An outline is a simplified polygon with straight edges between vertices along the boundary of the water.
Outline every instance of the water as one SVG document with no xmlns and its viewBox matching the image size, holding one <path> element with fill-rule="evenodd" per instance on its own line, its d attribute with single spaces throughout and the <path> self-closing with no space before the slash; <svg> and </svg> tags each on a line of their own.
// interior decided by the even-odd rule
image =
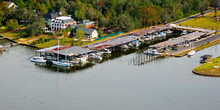
<svg viewBox="0 0 220 110">
<path fill-rule="evenodd" d="M 186 57 L 178 58 L 163 58 L 140 66 L 129 64 L 129 60 L 137 56 L 140 53 L 134 53 L 115 58 L 89 67 L 88 68 L 77 71 L 66 72 L 38 66 L 28 60 L 34 55 L 34 49 L 23 46 L 15 46 L 10 48 L 9 51 L 3 52 L 0 56 L 0 106 L 1 110 L 80 110 L 208 110 L 218 110 L 220 107 L 219 103 L 220 99 L 219 92 L 220 94 L 220 79 L 215 77 L 209 77 L 199 76 L 192 73 L 192 69 L 198 65 L 199 65 L 199 57 L 205 54 L 211 54 L 215 57 L 220 54 L 220 44 L 197 52 L 195 56 L 191 58 Z"/>
</svg>

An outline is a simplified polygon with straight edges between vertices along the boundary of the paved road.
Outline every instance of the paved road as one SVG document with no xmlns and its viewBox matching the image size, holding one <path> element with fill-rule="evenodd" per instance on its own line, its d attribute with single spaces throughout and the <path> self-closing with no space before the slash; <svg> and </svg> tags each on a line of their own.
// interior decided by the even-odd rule
<svg viewBox="0 0 220 110">
<path fill-rule="evenodd" d="M 177 24 L 191 19 L 199 17 L 201 14 L 197 14 L 192 16 L 179 21 L 174 22 L 171 24 Z M 215 10 L 213 9 L 211 10 L 209 10 L 205 12 L 203 13 L 205 14 L 209 13 Z"/>
<path fill-rule="evenodd" d="M 201 40 L 197 41 L 193 43 L 192 43 L 194 48 L 197 47 L 201 46 L 202 44 L 206 44 L 207 43 L 215 40 L 220 39 L 220 34 L 216 35 L 215 35 Z M 173 55 L 189 50 L 190 48 L 190 46 L 186 46 L 188 47 L 182 47 L 177 49 L 179 50 L 175 51 L 171 51 L 167 52 L 171 55 Z"/>
</svg>

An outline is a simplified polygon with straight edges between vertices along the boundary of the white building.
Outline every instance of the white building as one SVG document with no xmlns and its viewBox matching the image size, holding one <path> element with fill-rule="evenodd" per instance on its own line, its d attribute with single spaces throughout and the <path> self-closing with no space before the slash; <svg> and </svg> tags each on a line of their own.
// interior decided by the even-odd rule
<svg viewBox="0 0 220 110">
<path fill-rule="evenodd" d="M 56 19 L 54 20 L 52 20 L 51 24 L 50 28 L 51 26 L 51 31 L 55 31 L 54 30 L 56 31 L 61 29 L 65 29 L 71 24 L 75 24 L 76 26 L 76 21 L 71 18 L 72 17 L 66 16 L 59 16 L 61 17 L 56 17 Z"/>
</svg>

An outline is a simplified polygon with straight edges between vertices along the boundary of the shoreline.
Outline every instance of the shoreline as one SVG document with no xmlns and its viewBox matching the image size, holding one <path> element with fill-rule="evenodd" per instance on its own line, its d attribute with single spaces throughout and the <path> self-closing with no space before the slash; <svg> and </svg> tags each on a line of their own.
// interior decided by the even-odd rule
<svg viewBox="0 0 220 110">
<path fill-rule="evenodd" d="M 26 46 L 38 49 L 42 49 L 41 48 L 34 46 L 30 45 L 17 42 L 11 39 L 5 37 L 1 35 L 0 34 L 0 38 L 2 38 L 14 43 L 18 43 L 16 44 Z"/>
<path fill-rule="evenodd" d="M 192 71 L 193 73 L 197 75 L 205 76 L 216 77 L 220 77 L 220 73 L 219 75 L 216 75 L 208 73 L 203 73 L 197 72 L 193 70 Z"/>
<path fill-rule="evenodd" d="M 212 62 L 207 62 L 200 65 L 194 68 L 193 69 L 192 71 L 194 74 L 206 76 L 219 77 L 220 77 L 220 70 L 219 65 L 220 67 L 220 63 L 219 60 L 220 62 L 220 57 L 216 57 L 216 58 L 211 61 Z"/>
</svg>

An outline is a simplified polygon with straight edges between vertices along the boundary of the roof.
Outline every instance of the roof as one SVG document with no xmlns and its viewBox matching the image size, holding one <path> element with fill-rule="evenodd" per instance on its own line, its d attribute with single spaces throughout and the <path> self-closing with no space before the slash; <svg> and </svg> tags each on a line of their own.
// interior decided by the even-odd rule
<svg viewBox="0 0 220 110">
<path fill-rule="evenodd" d="M 80 47 L 74 46 L 73 47 L 65 49 L 59 51 L 59 54 L 67 56 L 66 55 L 68 56 L 79 55 L 80 55 L 89 53 L 95 51 L 93 50 L 92 50 Z M 58 53 L 58 51 L 56 51 L 53 53 Z"/>
<path fill-rule="evenodd" d="M 192 33 L 185 35 L 184 35 L 180 37 L 186 40 L 193 40 L 199 38 L 201 36 L 205 35 L 205 33 L 197 32 L 192 32 Z"/>
<path fill-rule="evenodd" d="M 75 28 L 77 26 L 74 24 L 69 24 L 68 28 Z"/>
<path fill-rule="evenodd" d="M 86 33 L 84 34 L 90 34 L 97 29 L 93 29 L 81 27 L 76 27 L 76 30 L 74 31 L 78 31 L 80 29 L 84 32 Z"/>
<path fill-rule="evenodd" d="M 154 47 L 158 48 L 163 47 L 171 46 L 175 44 L 182 43 L 188 40 L 188 41 L 196 39 L 206 34 L 199 32 L 194 32 L 186 35 L 185 35 L 175 38 L 170 39 L 166 41 L 159 43 L 156 44 L 149 47 Z"/>
<path fill-rule="evenodd" d="M 207 54 L 200 57 L 201 58 L 209 58 L 210 56 L 210 58 L 214 55 L 209 55 Z"/>
<path fill-rule="evenodd" d="M 127 36 L 121 37 L 110 40 L 104 42 L 93 44 L 89 46 L 90 49 L 94 49 L 95 50 L 105 48 L 110 46 L 114 47 L 112 46 L 117 46 L 123 44 L 133 41 L 134 41 L 140 36 L 129 35 Z"/>
<path fill-rule="evenodd" d="M 51 47 L 38 50 L 35 51 L 37 52 L 49 52 L 56 51 L 56 48 L 60 48 L 64 46 L 56 45 L 58 46 L 55 46 Z"/>
<path fill-rule="evenodd" d="M 57 12 L 53 13 L 49 12 L 43 16 L 45 17 L 43 18 L 52 19 L 56 19 L 54 18 L 59 17 L 59 14 Z"/>
</svg>

